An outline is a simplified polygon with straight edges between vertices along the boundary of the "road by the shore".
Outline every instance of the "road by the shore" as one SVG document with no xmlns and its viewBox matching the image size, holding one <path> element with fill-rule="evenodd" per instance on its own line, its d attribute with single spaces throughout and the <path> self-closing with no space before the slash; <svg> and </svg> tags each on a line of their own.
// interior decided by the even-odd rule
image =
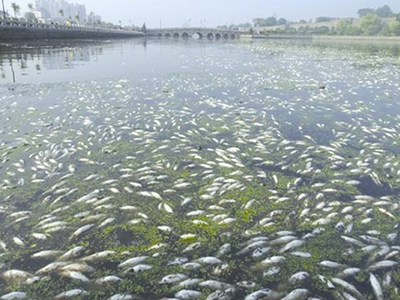
<svg viewBox="0 0 400 300">
<path fill-rule="evenodd" d="M 142 32 L 123 30 L 99 28 L 79 27 L 73 27 L 61 25 L 37 24 L 15 23 L 0 22 L 0 42 L 6 42 L 24 40 L 72 39 L 89 39 L 120 38 L 141 37 L 145 36 Z"/>
</svg>

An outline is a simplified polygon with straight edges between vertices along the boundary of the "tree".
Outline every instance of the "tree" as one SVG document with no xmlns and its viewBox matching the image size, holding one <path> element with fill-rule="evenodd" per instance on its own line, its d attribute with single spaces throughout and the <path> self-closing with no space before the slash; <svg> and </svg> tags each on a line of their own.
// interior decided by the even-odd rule
<svg viewBox="0 0 400 300">
<path fill-rule="evenodd" d="M 248 23 L 240 23 L 242 24 L 238 24 L 233 27 L 244 28 L 251 28 L 252 26 L 252 24 Z"/>
<path fill-rule="evenodd" d="M 342 35 L 353 36 L 362 34 L 359 28 L 353 25 L 352 24 L 352 20 L 348 19 L 344 19 L 339 21 L 337 27 L 336 26 L 337 34 Z"/>
<path fill-rule="evenodd" d="M 385 5 L 381 7 L 377 9 L 376 8 L 376 13 L 379 17 L 384 18 L 390 17 L 394 14 L 392 10 L 388 5 Z"/>
<path fill-rule="evenodd" d="M 80 21 L 80 17 L 78 13 L 76 13 L 75 18 L 76 21 L 79 25 Z"/>
<path fill-rule="evenodd" d="M 273 26 L 277 25 L 277 18 L 275 17 L 268 17 L 270 18 L 265 19 L 265 26 Z"/>
<path fill-rule="evenodd" d="M 15 18 L 17 18 L 17 17 L 20 13 L 20 6 L 14 2 L 10 4 L 12 5 L 11 6 L 14 12 Z"/>
<path fill-rule="evenodd" d="M 303 28 L 303 26 L 298 29 L 299 33 L 304 34 L 308 34 L 310 32 L 311 28 L 309 25 L 304 26 Z"/>
<path fill-rule="evenodd" d="M 369 14 L 374 14 L 375 12 L 375 10 L 371 8 L 362 8 L 364 9 L 359 9 L 358 12 L 359 17 L 361 18 Z"/>
<path fill-rule="evenodd" d="M 142 25 L 141 32 L 146 33 L 147 33 L 147 30 L 146 23 L 145 23 Z"/>
<path fill-rule="evenodd" d="M 344 20 L 340 20 L 337 26 L 337 33 L 340 35 L 345 35 L 347 30 L 350 25 L 351 27 L 351 22 L 349 20 L 343 19 Z"/>
<path fill-rule="evenodd" d="M 396 36 L 400 36 L 400 22 L 398 21 L 393 21 L 388 24 L 388 28 L 391 35 Z"/>
<path fill-rule="evenodd" d="M 305 20 L 300 20 L 299 23 L 302 24 L 307 24 L 307 21 Z"/>
<path fill-rule="evenodd" d="M 284 25 L 288 24 L 288 21 L 284 18 L 279 18 L 281 19 L 277 20 L 277 25 Z"/>
<path fill-rule="evenodd" d="M 379 33 L 380 36 L 390 36 L 391 34 L 390 30 L 387 24 L 384 24 L 381 29 Z"/>
<path fill-rule="evenodd" d="M 321 17 L 316 18 L 316 23 L 328 22 L 332 20 L 332 18 L 323 16 Z"/>
<path fill-rule="evenodd" d="M 285 32 L 288 34 L 293 35 L 298 34 L 298 32 L 296 28 L 288 26 L 288 27 L 285 28 L 284 31 Z"/>
<path fill-rule="evenodd" d="M 33 8 L 33 4 L 32 3 L 28 3 L 27 8 L 28 6 L 28 8 L 32 13 Z"/>
<path fill-rule="evenodd" d="M 32 12 L 28 12 L 26 13 L 25 13 L 24 17 L 27 21 L 32 22 L 38 21 L 37 20 L 35 14 Z"/>
<path fill-rule="evenodd" d="M 375 35 L 379 33 L 382 29 L 383 25 L 381 20 L 377 14 L 368 14 L 363 17 L 360 20 L 359 26 L 364 35 Z"/>
<path fill-rule="evenodd" d="M 329 35 L 330 33 L 330 28 L 327 26 L 320 26 L 322 27 L 318 27 L 314 28 L 312 34 L 321 35 Z"/>
<path fill-rule="evenodd" d="M 300 33 L 304 33 L 306 30 L 304 26 L 300 26 L 298 29 L 299 34 Z"/>
<path fill-rule="evenodd" d="M 91 21 L 93 22 L 94 29 L 96 27 L 95 16 L 94 12 L 90 12 L 89 16 Z"/>
<path fill-rule="evenodd" d="M 347 27 L 344 33 L 344 35 L 352 36 L 356 36 L 361 34 L 361 32 L 359 28 L 353 25 L 351 25 Z"/>
<path fill-rule="evenodd" d="M 277 21 L 276 17 L 270 17 L 266 19 L 259 18 L 253 19 L 254 26 L 257 27 L 262 27 L 273 26 L 277 25 Z"/>
<path fill-rule="evenodd" d="M 60 8 L 59 13 L 62 19 L 63 17 L 64 19 L 64 11 L 65 10 L 61 9 Z"/>
<path fill-rule="evenodd" d="M 265 20 L 261 18 L 257 18 L 253 19 L 253 24 L 257 27 L 259 27 L 264 26 Z"/>
</svg>

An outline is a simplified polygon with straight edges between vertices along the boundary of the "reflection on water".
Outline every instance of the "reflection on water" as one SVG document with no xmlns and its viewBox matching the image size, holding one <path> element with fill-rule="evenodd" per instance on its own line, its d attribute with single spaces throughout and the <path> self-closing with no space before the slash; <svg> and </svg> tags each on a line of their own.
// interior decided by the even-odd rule
<svg viewBox="0 0 400 300">
<path fill-rule="evenodd" d="M 71 42 L 66 42 L 49 42 L 38 45 L 31 44 L 13 45 L 4 45 L 0 46 L 0 69 L 2 78 L 7 79 L 10 75 L 8 67 L 12 65 L 16 71 L 19 78 L 24 82 L 26 76 L 31 77 L 29 80 L 36 80 L 33 78 L 39 78 L 42 73 L 53 70 L 64 70 L 77 68 L 81 65 L 97 61 L 99 56 L 105 55 L 120 45 L 112 43 L 90 42 L 79 42 L 81 41 Z"/>
<path fill-rule="evenodd" d="M 136 40 L 130 40 L 95 42 L 50 42 L 38 45 L 27 44 L 17 45 L 1 45 L 0 50 L 0 67 L 2 79 L 0 83 L 9 83 L 12 77 L 11 65 L 13 66 L 17 83 L 44 82 L 109 78 L 116 76 L 136 76 L 177 72 L 185 68 L 185 64 L 191 64 L 184 58 L 191 57 L 196 57 L 200 60 L 208 54 L 216 52 L 216 47 L 222 47 L 229 43 L 223 42 L 213 44 L 207 41 L 169 40 Z"/>
<path fill-rule="evenodd" d="M 0 46 L 0 69 L 1 77 L 0 84 L 9 83 L 15 81 L 19 83 L 60 81 L 111 78 L 115 76 L 132 76 L 178 72 L 189 67 L 182 58 L 188 57 L 197 63 L 208 55 L 216 55 L 223 58 L 225 50 L 232 54 L 233 49 L 224 48 L 224 46 L 238 42 L 181 40 L 155 40 L 128 40 L 99 42 L 95 41 L 49 41 L 45 43 L 36 44 L 32 43 L 15 45 L 4 44 Z M 305 51 L 311 47 L 331 49 L 335 48 L 352 52 L 360 52 L 373 55 L 400 57 L 400 45 L 395 43 L 354 42 L 348 41 L 317 41 L 313 42 L 308 40 L 286 41 L 254 41 L 245 40 L 240 43 L 256 46 L 262 44 L 303 47 Z M 202 64 L 195 66 L 201 68 Z"/>
</svg>

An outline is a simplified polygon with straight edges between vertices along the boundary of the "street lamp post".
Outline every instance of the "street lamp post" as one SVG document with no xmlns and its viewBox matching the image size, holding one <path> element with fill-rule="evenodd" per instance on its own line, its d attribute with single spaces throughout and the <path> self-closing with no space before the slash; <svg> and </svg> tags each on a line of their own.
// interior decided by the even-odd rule
<svg viewBox="0 0 400 300">
<path fill-rule="evenodd" d="M 6 18 L 6 16 L 5 7 L 4 0 L 2 0 L 3 15 L 5 21 Z"/>
</svg>

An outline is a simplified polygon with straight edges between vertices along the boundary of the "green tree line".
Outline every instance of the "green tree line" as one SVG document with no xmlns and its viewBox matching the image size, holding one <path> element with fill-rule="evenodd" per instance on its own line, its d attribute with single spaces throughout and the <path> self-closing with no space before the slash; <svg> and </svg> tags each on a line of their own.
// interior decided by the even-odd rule
<svg viewBox="0 0 400 300">
<path fill-rule="evenodd" d="M 388 23 L 383 22 L 383 20 L 375 13 L 369 13 L 360 18 L 358 26 L 352 25 L 349 20 L 341 20 L 336 28 L 337 34 L 342 35 L 361 35 L 372 36 L 376 35 L 389 36 L 400 36 L 400 22 L 397 20 L 393 20 Z"/>
<path fill-rule="evenodd" d="M 358 11 L 359 17 L 358 23 L 351 19 L 341 19 L 334 29 L 330 26 L 309 26 L 307 22 L 303 20 L 299 23 L 305 24 L 297 29 L 289 26 L 291 24 L 284 19 L 286 23 L 279 24 L 278 20 L 274 17 L 272 17 L 265 19 L 258 18 L 253 20 L 254 26 L 259 27 L 264 27 L 280 25 L 288 25 L 283 29 L 277 30 L 273 32 L 292 34 L 319 35 L 346 35 L 355 36 L 359 35 L 372 36 L 378 35 L 385 36 L 400 36 L 400 13 L 396 13 L 387 5 L 385 5 L 376 9 L 368 8 L 363 8 Z M 335 19 L 328 17 L 318 17 L 313 24 L 328 22 Z"/>
</svg>

